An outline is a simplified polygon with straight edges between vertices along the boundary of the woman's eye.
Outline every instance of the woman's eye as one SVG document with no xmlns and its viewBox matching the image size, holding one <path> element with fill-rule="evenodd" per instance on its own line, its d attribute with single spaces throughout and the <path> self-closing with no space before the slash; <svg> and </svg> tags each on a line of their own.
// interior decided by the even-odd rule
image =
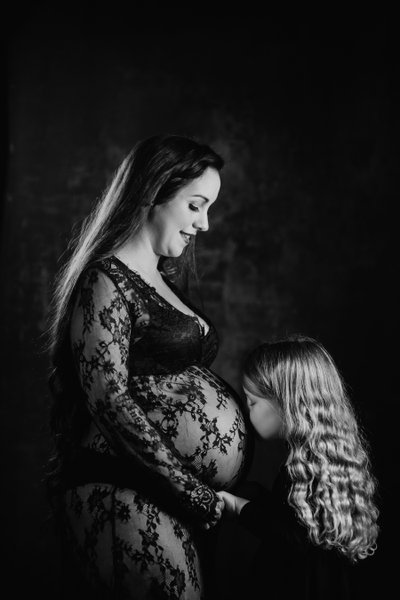
<svg viewBox="0 0 400 600">
<path fill-rule="evenodd" d="M 197 205 L 193 204 L 189 204 L 190 211 L 191 210 L 195 212 L 199 212 L 199 207 Z"/>
</svg>

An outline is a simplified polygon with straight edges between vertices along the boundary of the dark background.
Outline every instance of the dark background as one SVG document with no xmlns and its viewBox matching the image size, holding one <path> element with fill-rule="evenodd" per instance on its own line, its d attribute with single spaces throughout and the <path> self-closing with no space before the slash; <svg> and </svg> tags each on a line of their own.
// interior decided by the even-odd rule
<svg viewBox="0 0 400 600">
<path fill-rule="evenodd" d="M 218 329 L 221 345 L 214 369 L 239 390 L 239 370 L 244 355 L 254 345 L 273 336 L 299 332 L 316 337 L 331 351 L 348 385 L 370 443 L 373 468 L 379 480 L 382 535 L 376 556 L 360 564 L 360 597 L 371 597 L 390 589 L 395 566 L 391 548 L 395 543 L 395 498 L 398 383 L 396 268 L 399 136 L 398 36 L 393 15 L 334 13 L 265 15 L 189 5 L 177 12 L 152 6 L 118 11 L 115 4 L 50 9 L 40 3 L 28 9 L 17 5 L 2 24 L 3 62 L 2 181 L 2 381 L 1 426 L 3 546 L 8 559 L 6 570 L 16 597 L 26 588 L 44 598 L 59 598 L 58 552 L 40 479 L 49 452 L 47 362 L 41 351 L 53 278 L 69 240 L 72 225 L 86 215 L 124 154 L 137 140 L 162 131 L 197 136 L 219 150 L 226 159 L 221 195 L 210 213 L 211 230 L 199 241 L 198 256 L 205 309 Z M 223 527 L 220 545 L 221 600 L 229 598 L 256 546 L 256 541 L 233 525 Z M 269 486 L 281 456 L 278 444 L 258 445 L 251 476 Z"/>
</svg>

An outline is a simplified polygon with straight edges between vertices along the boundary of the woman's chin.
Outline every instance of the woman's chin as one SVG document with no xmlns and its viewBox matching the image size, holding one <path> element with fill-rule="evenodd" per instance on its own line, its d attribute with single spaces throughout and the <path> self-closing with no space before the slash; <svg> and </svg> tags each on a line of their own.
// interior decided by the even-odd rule
<svg viewBox="0 0 400 600">
<path fill-rule="evenodd" d="M 178 258 L 182 256 L 190 244 L 180 245 L 182 244 L 178 244 L 174 246 L 162 249 L 161 250 L 158 254 L 166 258 Z"/>
<path fill-rule="evenodd" d="M 178 248 L 176 249 L 170 250 L 166 256 L 169 258 L 179 258 L 183 253 L 185 248 Z"/>
</svg>

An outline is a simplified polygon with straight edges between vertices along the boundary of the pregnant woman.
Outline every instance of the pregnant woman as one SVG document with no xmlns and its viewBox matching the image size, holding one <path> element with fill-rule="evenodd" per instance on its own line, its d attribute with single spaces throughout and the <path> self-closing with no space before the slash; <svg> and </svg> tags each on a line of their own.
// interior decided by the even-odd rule
<svg viewBox="0 0 400 600">
<path fill-rule="evenodd" d="M 239 480 L 248 457 L 249 440 L 239 398 L 233 390 L 209 368 L 217 353 L 218 339 L 211 321 L 183 295 L 177 282 L 194 264 L 195 235 L 208 229 L 208 211 L 218 197 L 223 159 L 209 147 L 182 136 L 155 136 L 138 143 L 121 164 L 105 194 L 85 222 L 70 258 L 57 279 L 51 328 L 52 375 L 50 381 L 53 394 L 52 427 L 56 443 L 48 480 L 53 506 L 70 554 L 74 556 L 92 590 L 100 597 L 145 599 L 160 598 L 198 599 L 209 597 L 213 591 L 206 586 L 207 571 L 204 567 L 209 550 L 203 542 L 220 519 L 223 503 L 215 491 L 231 489 Z"/>
</svg>

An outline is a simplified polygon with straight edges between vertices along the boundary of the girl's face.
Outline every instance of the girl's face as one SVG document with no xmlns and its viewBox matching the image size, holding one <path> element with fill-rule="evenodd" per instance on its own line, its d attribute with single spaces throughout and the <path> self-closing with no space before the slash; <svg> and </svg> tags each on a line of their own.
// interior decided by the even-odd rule
<svg viewBox="0 0 400 600">
<path fill-rule="evenodd" d="M 221 182 L 218 171 L 210 167 L 205 170 L 203 174 L 182 188 L 174 198 L 160 205 L 155 205 L 150 214 L 148 224 L 148 230 L 152 247 L 156 255 L 170 257 L 179 257 L 194 236 L 199 232 L 208 230 L 208 209 L 215 201 L 220 190 Z"/>
<path fill-rule="evenodd" d="M 283 422 L 280 409 L 277 400 L 273 398 L 269 398 L 261 394 L 253 382 L 246 377 L 243 377 L 243 389 L 246 396 L 250 420 L 254 428 L 261 438 L 265 440 L 275 437 L 281 437 L 283 429 Z"/>
</svg>

